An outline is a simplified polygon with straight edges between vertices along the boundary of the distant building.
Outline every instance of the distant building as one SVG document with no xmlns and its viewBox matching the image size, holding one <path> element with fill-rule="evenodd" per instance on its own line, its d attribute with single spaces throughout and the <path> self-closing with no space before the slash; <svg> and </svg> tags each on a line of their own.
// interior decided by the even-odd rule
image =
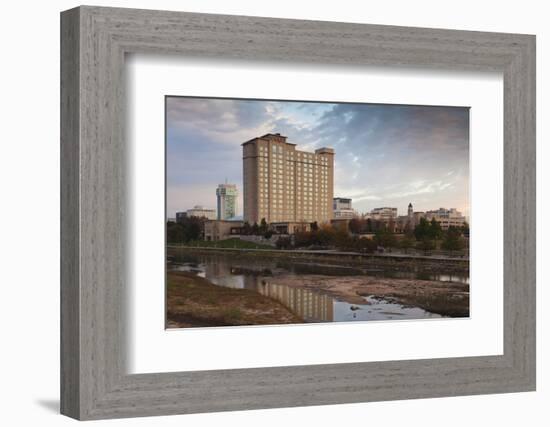
<svg viewBox="0 0 550 427">
<path fill-rule="evenodd" d="M 358 216 L 357 212 L 352 208 L 352 198 L 338 198 L 333 198 L 333 219 L 337 220 L 340 219 L 350 219 L 354 218 Z"/>
<path fill-rule="evenodd" d="M 329 222 L 332 217 L 334 150 L 330 148 L 318 148 L 314 153 L 296 150 L 296 144 L 289 143 L 284 135 L 270 133 L 250 140 L 243 143 L 243 166 L 244 220 L 250 223 L 259 222 L 264 219 L 269 223 Z"/>
<path fill-rule="evenodd" d="M 335 197 L 337 198 L 333 198 L 333 210 L 346 209 L 352 209 L 352 200 L 351 198 L 347 198 Z"/>
<path fill-rule="evenodd" d="M 455 208 L 445 209 L 447 208 L 440 208 L 436 210 L 427 211 L 424 216 L 428 221 L 435 219 L 440 225 L 443 230 L 446 230 L 450 227 L 462 227 L 466 221 L 466 218 Z"/>
<path fill-rule="evenodd" d="M 415 226 L 413 206 L 410 202 L 407 209 L 407 215 L 401 215 L 397 217 L 396 222 L 396 226 L 394 231 L 400 233 L 409 232 L 413 230 Z"/>
<path fill-rule="evenodd" d="M 193 207 L 195 208 L 189 209 L 186 211 L 187 217 L 192 217 L 205 218 L 211 220 L 217 219 L 216 214 L 216 210 L 212 209 L 205 208 L 199 205 L 197 205 Z"/>
<path fill-rule="evenodd" d="M 237 213 L 237 199 L 238 195 L 237 186 L 234 184 L 220 184 L 216 190 L 217 202 L 217 220 L 226 220 L 230 218 L 235 217 Z"/>
<path fill-rule="evenodd" d="M 365 215 L 365 218 L 370 218 L 371 220 L 387 222 L 391 220 L 396 220 L 397 216 L 397 208 L 391 207 L 382 207 L 378 208 L 375 208 Z"/>
</svg>

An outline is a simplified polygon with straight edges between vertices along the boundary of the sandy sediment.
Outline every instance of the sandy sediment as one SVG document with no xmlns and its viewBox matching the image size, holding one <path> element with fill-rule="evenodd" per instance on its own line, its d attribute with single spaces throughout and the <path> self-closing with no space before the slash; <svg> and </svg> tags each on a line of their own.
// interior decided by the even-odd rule
<svg viewBox="0 0 550 427">
<path fill-rule="evenodd" d="M 410 279 L 385 278 L 369 276 L 336 276 L 304 275 L 300 276 L 290 275 L 280 275 L 263 279 L 268 282 L 281 285 L 304 288 L 324 293 L 343 301 L 354 304 L 367 304 L 364 297 L 373 296 L 385 299 L 391 302 L 395 302 L 405 306 L 419 307 L 425 310 L 445 316 L 458 317 L 469 317 L 469 285 L 461 283 Z"/>
</svg>

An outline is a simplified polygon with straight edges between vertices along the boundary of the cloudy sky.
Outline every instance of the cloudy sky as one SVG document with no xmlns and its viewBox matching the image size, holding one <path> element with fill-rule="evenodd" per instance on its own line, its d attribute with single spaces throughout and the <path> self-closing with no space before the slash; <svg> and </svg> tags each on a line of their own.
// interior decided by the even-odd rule
<svg viewBox="0 0 550 427">
<path fill-rule="evenodd" d="M 321 147 L 332 147 L 335 151 L 335 197 L 351 197 L 356 210 L 362 213 L 381 206 L 397 207 L 399 214 L 405 214 L 410 201 L 416 211 L 455 207 L 469 216 L 469 108 L 366 104 L 292 102 L 174 97 L 167 97 L 167 217 L 174 217 L 176 211 L 183 211 L 196 205 L 215 208 L 216 202 L 215 189 L 220 182 L 236 183 L 242 193 L 242 142 L 267 133 L 281 133 L 300 150 L 311 151 Z M 242 214 L 242 197 L 240 197 L 238 214 Z"/>
</svg>

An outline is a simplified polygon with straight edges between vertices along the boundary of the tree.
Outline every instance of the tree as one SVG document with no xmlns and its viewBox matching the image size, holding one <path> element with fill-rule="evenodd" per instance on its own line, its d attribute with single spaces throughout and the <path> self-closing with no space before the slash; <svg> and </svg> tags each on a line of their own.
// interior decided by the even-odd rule
<svg viewBox="0 0 550 427">
<path fill-rule="evenodd" d="M 191 216 L 193 217 L 186 218 L 182 224 L 184 227 L 184 241 L 191 241 L 200 239 L 202 233 L 204 221 L 202 218 Z"/>
<path fill-rule="evenodd" d="M 299 231 L 295 233 L 294 238 L 294 243 L 295 247 L 304 247 L 313 244 L 312 232 L 303 231 Z"/>
<path fill-rule="evenodd" d="M 291 247 L 291 238 L 288 236 L 282 236 L 278 238 L 276 242 L 276 245 L 278 249 L 290 249 Z"/>
<path fill-rule="evenodd" d="M 332 227 L 328 225 L 323 225 L 316 233 L 316 237 L 317 243 L 323 246 L 329 246 L 334 244 L 336 235 L 336 230 Z"/>
<path fill-rule="evenodd" d="M 368 232 L 372 232 L 373 230 L 372 221 L 369 217 L 366 221 L 366 231 Z"/>
<path fill-rule="evenodd" d="M 192 216 L 192 217 L 183 218 L 177 223 L 170 221 L 167 224 L 166 233 L 167 243 L 185 243 L 191 241 L 201 239 L 204 227 L 204 219 L 202 218 Z"/>
<path fill-rule="evenodd" d="M 410 237 L 414 237 L 414 231 L 412 225 L 410 221 L 407 221 L 403 230 L 403 232 L 406 236 Z"/>
<path fill-rule="evenodd" d="M 251 234 L 255 235 L 259 235 L 259 226 L 257 222 L 254 222 L 251 229 Z"/>
<path fill-rule="evenodd" d="M 167 223 L 166 233 L 167 231 L 167 242 L 172 244 L 177 243 L 184 243 L 184 227 L 180 224 L 171 221 Z"/>
<path fill-rule="evenodd" d="M 420 218 L 419 224 L 415 227 L 414 231 L 414 235 L 417 240 L 421 241 L 430 237 L 430 223 L 424 218 Z"/>
<path fill-rule="evenodd" d="M 355 238 L 354 246 L 357 251 L 364 253 L 372 253 L 376 250 L 377 246 L 376 242 L 374 240 L 366 238 Z"/>
<path fill-rule="evenodd" d="M 431 219 L 429 230 L 429 237 L 432 239 L 436 240 L 442 237 L 442 230 L 441 226 L 438 221 L 434 218 Z"/>
<path fill-rule="evenodd" d="M 407 235 L 407 233 L 399 243 L 400 248 L 404 250 L 405 253 L 407 253 L 409 249 L 414 247 L 415 245 L 415 240 L 412 234 Z"/>
<path fill-rule="evenodd" d="M 435 249 L 435 242 L 432 240 L 428 238 L 424 238 L 418 242 L 416 246 L 416 247 L 424 252 L 424 255 L 427 255 L 429 251 Z"/>
<path fill-rule="evenodd" d="M 349 222 L 348 227 L 349 231 L 353 234 L 359 234 L 362 232 L 363 228 L 363 223 L 360 219 L 356 218 L 352 218 Z"/>
<path fill-rule="evenodd" d="M 386 229 L 381 229 L 376 232 L 375 237 L 375 241 L 378 245 L 387 248 L 397 247 L 397 243 L 395 235 L 389 231 L 385 230 Z"/>
<path fill-rule="evenodd" d="M 387 226 L 385 222 L 384 221 L 376 220 L 373 222 L 372 223 L 372 231 L 376 233 L 376 232 L 387 229 Z"/>
<path fill-rule="evenodd" d="M 260 223 L 259 230 L 260 233 L 263 234 L 267 233 L 267 232 L 269 229 L 268 225 L 265 218 L 262 218 Z"/>
<path fill-rule="evenodd" d="M 460 229 L 453 227 L 449 227 L 446 233 L 443 241 L 441 247 L 444 249 L 449 251 L 452 256 L 453 251 L 457 251 L 464 248 L 464 241 L 462 240 L 461 231 Z"/>
<path fill-rule="evenodd" d="M 352 249 L 353 251 L 352 238 L 348 232 L 348 228 L 344 226 L 345 227 L 338 227 L 334 232 L 332 239 L 332 244 L 340 249 L 347 250 Z"/>
</svg>

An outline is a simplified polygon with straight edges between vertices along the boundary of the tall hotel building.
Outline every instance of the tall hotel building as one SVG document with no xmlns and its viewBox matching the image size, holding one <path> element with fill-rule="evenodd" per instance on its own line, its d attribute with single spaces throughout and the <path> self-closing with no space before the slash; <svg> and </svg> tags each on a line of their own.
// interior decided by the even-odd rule
<svg viewBox="0 0 550 427">
<path fill-rule="evenodd" d="M 320 148 L 313 153 L 296 150 L 296 144 L 287 143 L 287 137 L 277 133 L 264 135 L 243 143 L 243 163 L 244 219 L 250 223 L 259 222 L 264 218 L 268 223 L 285 222 L 327 222 L 332 219 L 334 154 L 334 150 L 330 148 Z"/>
</svg>

